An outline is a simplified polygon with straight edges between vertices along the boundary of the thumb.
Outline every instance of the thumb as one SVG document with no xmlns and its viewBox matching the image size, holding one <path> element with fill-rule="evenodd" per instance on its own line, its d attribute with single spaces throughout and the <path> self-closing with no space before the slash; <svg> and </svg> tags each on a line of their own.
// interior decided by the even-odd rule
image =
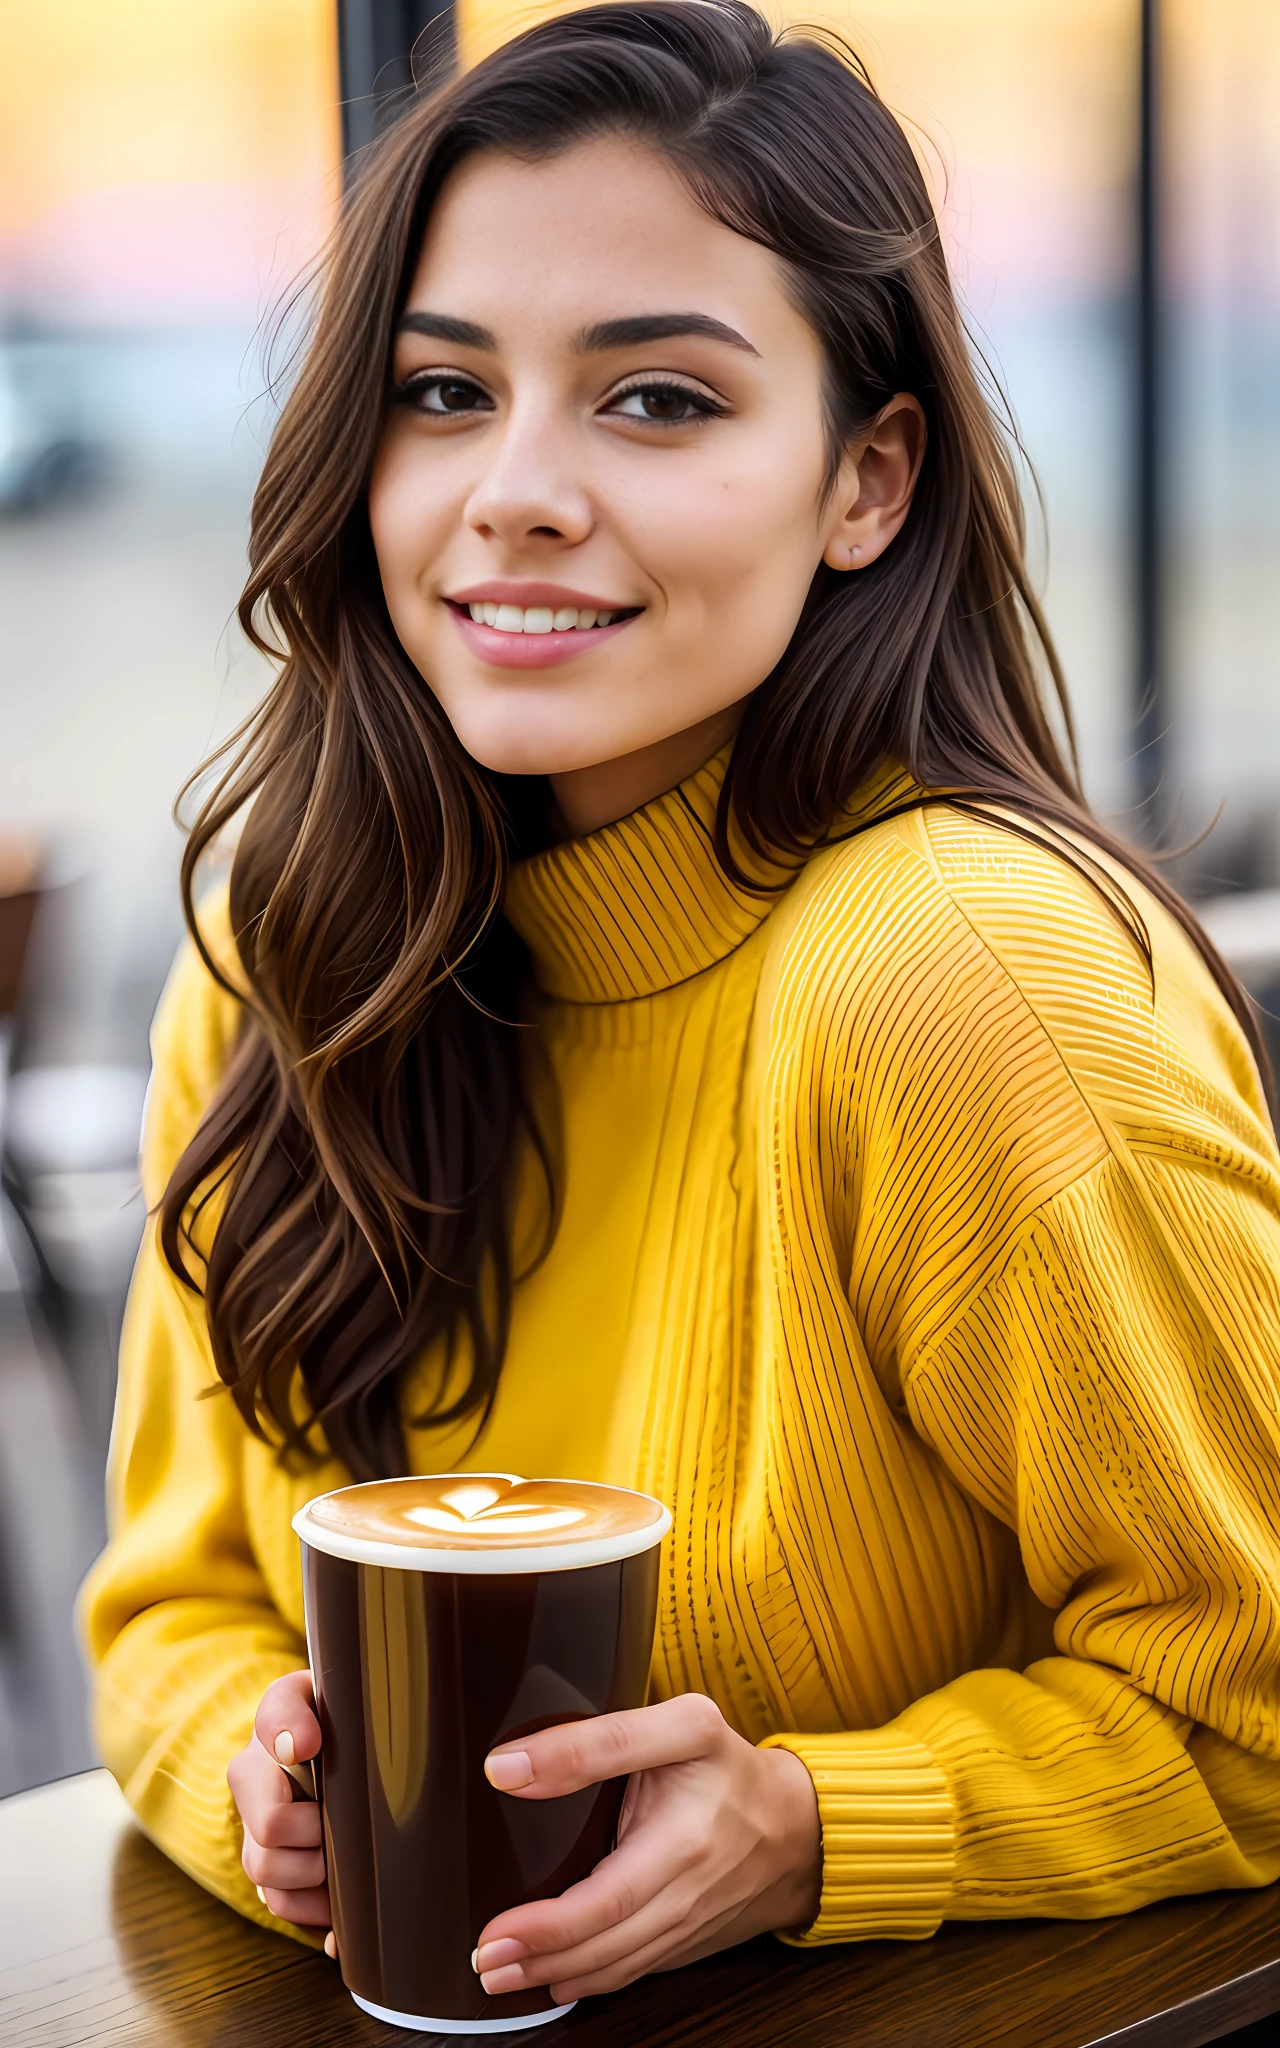
<svg viewBox="0 0 1280 2048">
<path fill-rule="evenodd" d="M 321 1747 L 321 1731 L 314 1709 L 314 1696 L 310 1672 L 305 1670 L 288 1674 L 272 1684 L 263 1696 L 255 1721 L 255 1733 L 258 1740 L 277 1762 L 286 1768 L 315 1756 Z"/>
</svg>

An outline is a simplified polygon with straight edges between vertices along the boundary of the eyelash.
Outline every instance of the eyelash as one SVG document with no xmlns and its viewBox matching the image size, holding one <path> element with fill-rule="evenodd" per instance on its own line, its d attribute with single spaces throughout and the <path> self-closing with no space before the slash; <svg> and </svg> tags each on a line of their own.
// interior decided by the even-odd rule
<svg viewBox="0 0 1280 2048">
<path fill-rule="evenodd" d="M 703 391 L 673 378 L 659 379 L 640 377 L 611 394 L 607 409 L 611 409 L 629 397 L 641 393 L 665 396 L 677 396 L 688 401 L 694 407 L 695 419 L 722 418 L 728 409 L 724 404 L 711 398 Z M 643 423 L 654 426 L 688 426 L 695 422 L 687 418 L 677 421 L 649 420 Z"/>
<path fill-rule="evenodd" d="M 610 410 L 630 397 L 640 393 L 664 396 L 677 396 L 687 401 L 694 409 L 694 417 L 675 421 L 647 420 L 643 424 L 659 427 L 689 426 L 703 419 L 724 417 L 729 408 L 698 389 L 673 378 L 656 379 L 640 377 L 612 393 L 604 410 Z M 483 390 L 474 380 L 460 373 L 436 372 L 416 372 L 392 392 L 392 404 L 414 406 L 430 389 L 448 384 L 468 386 L 477 391 Z M 430 417 L 467 417 L 467 409 L 461 408 L 452 413 L 443 408 L 428 408 L 424 404 L 419 408 Z"/>
<path fill-rule="evenodd" d="M 467 386 L 474 390 L 483 389 L 472 379 L 458 372 L 415 372 L 392 391 L 392 404 L 414 406 L 431 388 L 452 385 Z M 463 409 L 452 415 L 443 410 L 429 409 L 424 406 L 420 409 L 434 417 L 465 416 Z"/>
</svg>

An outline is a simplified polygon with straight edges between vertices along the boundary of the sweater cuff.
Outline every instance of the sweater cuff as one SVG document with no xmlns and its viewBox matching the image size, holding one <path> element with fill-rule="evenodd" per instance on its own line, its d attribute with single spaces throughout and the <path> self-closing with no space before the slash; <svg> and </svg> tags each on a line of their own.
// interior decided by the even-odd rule
<svg viewBox="0 0 1280 2048">
<path fill-rule="evenodd" d="M 785 1747 L 798 1757 L 810 1772 L 817 1797 L 822 1837 L 823 1873 L 819 1914 L 810 1927 L 800 1932 L 781 1932 L 780 1939 L 797 1946 L 876 1938 L 924 1939 L 934 1934 L 941 1922 L 951 1895 L 955 1860 L 954 1816 L 947 1778 L 928 1748 L 891 1726 L 885 1729 L 813 1735 L 783 1733 L 767 1738 L 760 1747 Z"/>
<path fill-rule="evenodd" d="M 193 1715 L 164 1731 L 131 1773 L 117 1778 L 138 1821 L 157 1846 L 190 1877 L 251 1921 L 317 1947 L 324 1932 L 281 1921 L 261 1902 L 240 1861 L 242 1826 L 226 1776 L 227 1765 L 252 1735 L 257 1707 L 269 1683 L 298 1666 L 297 1656 L 275 1654 L 251 1659 L 227 1675 Z M 100 1735 L 101 1746 L 110 1759 L 113 1746 Z"/>
</svg>

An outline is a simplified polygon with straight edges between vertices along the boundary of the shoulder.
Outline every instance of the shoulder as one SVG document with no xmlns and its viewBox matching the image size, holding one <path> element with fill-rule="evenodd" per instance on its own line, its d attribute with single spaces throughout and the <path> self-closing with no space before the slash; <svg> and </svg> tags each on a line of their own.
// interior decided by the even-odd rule
<svg viewBox="0 0 1280 2048">
<path fill-rule="evenodd" d="M 1130 1140 L 1271 1158 L 1274 1150 L 1254 1064 L 1239 1026 L 1192 943 L 1175 920 L 1131 873 L 1085 846 L 1036 844 L 995 819 L 973 818 L 938 802 L 867 827 L 812 860 L 780 911 L 767 971 L 774 1030 L 800 1030 L 865 1089 L 926 1088 L 934 1102 L 965 1093 L 966 1074 L 992 1100 L 1016 1097 L 1023 1115 L 1073 1099 L 1093 1123 L 1119 1127 Z M 1094 861 L 1136 914 L 1151 943 L 1151 968 L 1128 923 L 1089 870 Z"/>
<path fill-rule="evenodd" d="M 179 949 L 163 990 L 152 1027 L 152 1080 L 148 1095 L 143 1148 L 143 1178 L 148 1203 L 154 1205 L 220 1083 L 240 1030 L 245 1008 L 239 997 L 216 979 L 190 935 Z M 236 988 L 243 979 L 231 928 L 228 889 L 224 886 L 212 892 L 198 908 L 200 936 L 218 970 Z"/>
<path fill-rule="evenodd" d="M 936 805 L 922 822 L 941 885 L 1024 996 L 1088 1100 L 1132 1142 L 1205 1151 L 1223 1165 L 1234 1164 L 1240 1147 L 1273 1161 L 1274 1140 L 1256 1066 L 1241 1027 L 1197 948 L 1179 922 L 1130 869 L 1082 840 L 1061 848 L 1032 843 L 994 821 L 972 820 Z"/>
</svg>

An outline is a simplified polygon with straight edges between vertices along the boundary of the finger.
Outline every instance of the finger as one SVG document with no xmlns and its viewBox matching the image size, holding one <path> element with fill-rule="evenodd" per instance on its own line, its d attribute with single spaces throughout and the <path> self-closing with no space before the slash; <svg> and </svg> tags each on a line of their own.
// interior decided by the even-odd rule
<svg viewBox="0 0 1280 2048">
<path fill-rule="evenodd" d="M 683 1839 L 674 1829 L 649 1829 L 632 1837 L 602 1861 L 590 1875 L 559 1897 L 511 1909 L 494 1919 L 481 1933 L 475 1960 L 488 1988 L 514 1989 L 518 1981 L 545 1982 L 558 1970 L 594 1967 L 617 1958 L 667 1925 L 666 1915 L 685 1913 L 688 1888 L 678 1883 L 701 1857 L 701 1843 Z M 488 1981 L 490 1972 L 536 1968 L 538 1973 L 494 1987 Z"/>
<path fill-rule="evenodd" d="M 226 1775 L 240 1815 L 251 1834 L 263 1845 L 278 1848 L 318 1847 L 321 1839 L 320 1810 L 314 1803 L 294 1801 L 287 1776 L 255 1737 L 232 1761 Z"/>
<path fill-rule="evenodd" d="M 255 1734 L 264 1749 L 283 1766 L 310 1759 L 318 1753 L 321 1743 L 321 1731 L 314 1709 L 314 1695 L 310 1672 L 303 1670 L 286 1675 L 269 1686 L 260 1703 L 255 1721 Z"/>
<path fill-rule="evenodd" d="M 745 1937 L 732 1932 L 741 1915 L 735 1908 L 715 1916 L 700 1929 L 700 1943 L 682 1941 L 679 1926 L 671 1928 L 609 1965 L 583 1974 L 552 1979 L 548 1987 L 557 2004 L 569 2003 L 581 1997 L 598 1995 L 621 1988 L 648 1974 L 679 1968 L 702 1955 L 710 1954 Z"/>
<path fill-rule="evenodd" d="M 242 1864 L 253 1885 L 284 1892 L 305 1891 L 323 1886 L 326 1878 L 324 1857 L 320 1850 L 269 1849 L 246 1831 L 242 1849 Z"/>
<path fill-rule="evenodd" d="M 692 1761 L 707 1754 L 723 1737 L 726 1725 L 714 1704 L 703 1695 L 686 1694 L 648 1707 L 557 1726 L 494 1750 L 486 1759 L 485 1770 L 490 1782 L 499 1790 L 530 1799 L 558 1797 L 608 1779 L 659 1766 Z"/>
<path fill-rule="evenodd" d="M 557 2003 L 618 1989 L 647 1974 L 679 1968 L 701 1956 L 712 1954 L 762 1930 L 753 1922 L 745 1927 L 741 1900 L 709 1912 L 705 1902 L 693 1896 L 680 1899 L 680 1914 L 672 1923 L 659 1926 L 653 1936 L 606 1965 L 549 1980 L 549 1987 Z"/>
<path fill-rule="evenodd" d="M 330 1927 L 332 1915 L 327 1885 L 311 1891 L 278 1890 L 266 1885 L 260 1889 L 260 1896 L 269 1911 L 276 1917 L 296 1925 Z"/>
<path fill-rule="evenodd" d="M 697 1898 L 676 1885 L 666 1890 L 643 1911 L 597 1941 L 562 1956 L 540 1957 L 485 1973 L 481 1980 L 486 1992 L 497 1993 L 547 1986 L 558 2004 L 617 1989 L 652 1971 L 677 1967 L 697 1953 L 710 1953 L 734 1939 L 730 1929 L 740 1916 L 739 1906 L 727 1908 L 698 1923 L 699 1946 L 688 1939 L 690 1913 L 697 1914 Z"/>
<path fill-rule="evenodd" d="M 678 1943 L 686 1926 L 690 1902 L 677 1887 L 668 1887 L 636 1914 L 583 1943 L 555 1953 L 531 1954 L 494 1967 L 492 1961 L 479 1972 L 485 1992 L 494 1995 L 556 1983 L 585 1981 L 613 1968 L 626 1968 L 637 1954 L 663 1950 Z M 516 1945 L 505 1941 L 488 1945 L 490 1959 Z M 630 1982 L 630 1975 L 618 1980 Z"/>
<path fill-rule="evenodd" d="M 269 1806 L 258 1825 L 251 1825 L 251 1831 L 263 1846 L 275 1850 L 320 1850 L 322 1843 L 322 1825 L 319 1805 L 313 1802 L 291 1800 L 287 1803 Z"/>
</svg>

